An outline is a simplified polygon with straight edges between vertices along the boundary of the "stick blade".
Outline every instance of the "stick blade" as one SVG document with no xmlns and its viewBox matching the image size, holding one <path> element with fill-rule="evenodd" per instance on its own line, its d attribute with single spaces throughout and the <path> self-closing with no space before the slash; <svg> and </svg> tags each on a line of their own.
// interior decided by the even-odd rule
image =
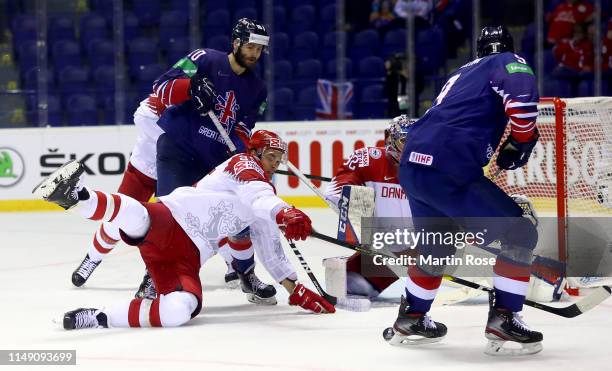
<svg viewBox="0 0 612 371">
<path fill-rule="evenodd" d="M 576 307 L 577 306 L 581 313 L 583 313 L 589 310 L 598 305 L 612 295 L 612 291 L 610 287 L 606 286 L 602 286 L 597 288 L 591 293 L 582 300 L 576 303 Z"/>
<path fill-rule="evenodd" d="M 602 286 L 597 288 L 588 295 L 572 305 L 563 308 L 551 307 L 537 303 L 539 305 L 532 305 L 535 307 L 561 316 L 567 318 L 573 318 L 582 314 L 592 309 L 611 296 L 612 290 L 607 286 Z"/>
</svg>

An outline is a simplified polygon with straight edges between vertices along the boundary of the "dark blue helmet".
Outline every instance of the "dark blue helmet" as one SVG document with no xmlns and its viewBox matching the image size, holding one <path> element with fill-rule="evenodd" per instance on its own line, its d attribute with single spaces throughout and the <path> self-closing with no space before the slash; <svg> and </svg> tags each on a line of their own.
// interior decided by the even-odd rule
<svg viewBox="0 0 612 371">
<path fill-rule="evenodd" d="M 232 44 L 236 39 L 240 40 L 240 46 L 247 43 L 252 43 L 259 44 L 264 46 L 264 52 L 267 50 L 269 42 L 269 36 L 265 25 L 255 20 L 247 18 L 240 18 L 232 29 Z"/>
<path fill-rule="evenodd" d="M 496 54 L 506 52 L 514 52 L 514 44 L 512 36 L 504 26 L 490 26 L 483 28 L 477 41 L 477 56 L 481 58 L 492 54 Z"/>
</svg>

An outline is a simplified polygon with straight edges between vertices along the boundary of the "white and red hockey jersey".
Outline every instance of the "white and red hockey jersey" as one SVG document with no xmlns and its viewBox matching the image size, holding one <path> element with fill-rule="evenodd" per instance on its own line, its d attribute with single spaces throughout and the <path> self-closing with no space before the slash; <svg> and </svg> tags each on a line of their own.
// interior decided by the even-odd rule
<svg viewBox="0 0 612 371">
<path fill-rule="evenodd" d="M 219 165 L 208 175 L 198 182 L 195 187 L 182 187 L 178 188 L 168 195 L 159 198 L 170 210 L 175 219 L 204 255 L 215 249 L 218 241 L 224 237 L 235 235 L 258 220 L 263 220 L 275 224 L 275 216 L 283 208 L 290 206 L 277 196 L 274 186 L 270 182 L 258 159 L 248 154 L 238 154 Z"/>
<path fill-rule="evenodd" d="M 353 152 L 327 187 L 325 194 L 326 199 L 337 205 L 344 185 L 355 185 L 371 187 L 375 192 L 375 217 L 412 217 L 407 197 L 399 183 L 397 166 L 386 154 L 385 147 L 364 147 Z"/>
</svg>

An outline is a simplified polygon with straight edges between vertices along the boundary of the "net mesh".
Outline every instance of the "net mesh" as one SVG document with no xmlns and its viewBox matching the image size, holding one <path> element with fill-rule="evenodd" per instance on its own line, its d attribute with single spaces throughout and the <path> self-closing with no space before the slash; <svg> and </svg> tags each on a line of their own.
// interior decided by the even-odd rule
<svg viewBox="0 0 612 371">
<path fill-rule="evenodd" d="M 522 194 L 530 199 L 540 217 L 563 217 L 569 221 L 567 225 L 559 224 L 557 232 L 567 230 L 563 241 L 552 235 L 540 235 L 538 249 L 543 255 L 557 258 L 568 262 L 582 254 L 593 254 L 602 255 L 601 247 L 597 252 L 574 248 L 577 244 L 571 241 L 585 241 L 584 233 L 590 233 L 589 239 L 601 238 L 600 246 L 612 240 L 612 232 L 596 226 L 579 226 L 570 218 L 591 217 L 612 217 L 612 98 L 607 97 L 561 99 L 566 109 L 550 100 L 542 101 L 538 106 L 538 126 L 540 138 L 534 149 L 527 165 L 514 171 L 500 171 L 495 164 L 497 153 L 493 158 L 488 172 L 490 177 L 508 194 Z M 557 164 L 557 151 L 564 153 L 561 165 Z M 558 209 L 558 199 L 564 197 L 565 208 Z M 557 128 L 563 129 L 564 141 L 559 141 Z M 612 274 L 609 266 L 600 272 L 608 275 Z M 561 108 L 563 115 L 556 116 L 556 111 Z M 565 183 L 565 186 L 558 187 L 558 180 Z M 502 141 L 509 133 L 509 127 Z M 558 178 L 557 170 L 563 178 Z"/>
<path fill-rule="evenodd" d="M 538 105 L 539 114 L 537 123 L 540 134 L 540 138 L 533 151 L 528 164 L 521 169 L 500 172 L 494 181 L 509 194 L 517 193 L 529 196 L 540 215 L 551 216 L 612 216 L 612 98 L 607 97 L 599 98 L 580 98 L 562 99 L 565 104 L 564 125 L 565 143 L 557 143 L 555 107 L 552 102 L 543 102 Z M 557 170 L 562 171 L 566 184 L 565 190 L 566 194 L 567 212 L 557 210 L 557 198 L 563 196 L 563 190 L 557 188 Z M 565 148 L 563 169 L 558 169 L 556 158 L 557 150 Z M 498 170 L 493 158 L 488 174 L 496 174 Z"/>
</svg>

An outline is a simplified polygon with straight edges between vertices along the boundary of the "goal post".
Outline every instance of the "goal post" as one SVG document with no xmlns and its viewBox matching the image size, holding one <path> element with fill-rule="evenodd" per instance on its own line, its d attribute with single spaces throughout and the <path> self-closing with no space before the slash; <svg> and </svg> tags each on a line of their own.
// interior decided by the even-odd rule
<svg viewBox="0 0 612 371">
<path fill-rule="evenodd" d="M 568 241 L 573 229 L 568 223 L 570 217 L 612 217 L 612 97 L 587 97 L 583 98 L 542 98 L 538 105 L 538 118 L 537 123 L 540 134 L 540 138 L 532 153 L 528 164 L 518 170 L 501 172 L 494 182 L 509 194 L 517 193 L 529 196 L 540 216 L 556 217 L 557 229 L 557 236 L 556 240 L 558 259 L 564 262 L 569 258 Z M 495 174 L 498 170 L 495 161 L 495 154 L 489 167 L 489 174 Z M 508 128 L 505 137 L 510 132 Z"/>
</svg>

